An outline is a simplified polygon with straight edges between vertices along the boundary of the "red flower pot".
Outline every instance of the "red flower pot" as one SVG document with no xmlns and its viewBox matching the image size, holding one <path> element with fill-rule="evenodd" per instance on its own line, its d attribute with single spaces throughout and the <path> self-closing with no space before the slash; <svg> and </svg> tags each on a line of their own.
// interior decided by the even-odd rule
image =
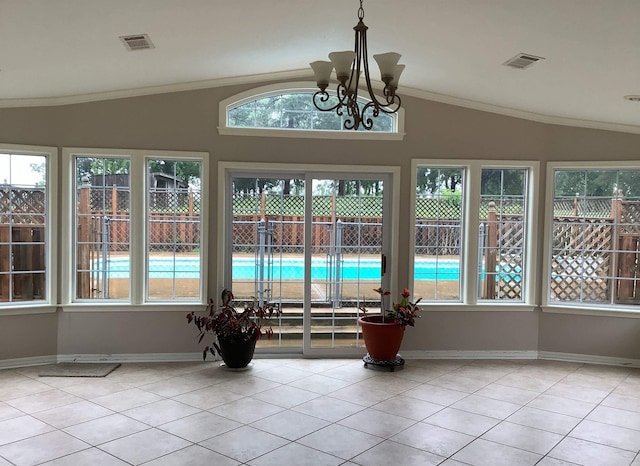
<svg viewBox="0 0 640 466">
<path fill-rule="evenodd" d="M 358 321 L 362 329 L 364 339 L 366 348 L 370 357 L 375 360 L 386 361 L 391 361 L 395 360 L 401 345 L 404 333 L 404 329 L 401 325 L 386 319 L 383 322 L 383 315 L 373 315 L 359 318 Z"/>
</svg>

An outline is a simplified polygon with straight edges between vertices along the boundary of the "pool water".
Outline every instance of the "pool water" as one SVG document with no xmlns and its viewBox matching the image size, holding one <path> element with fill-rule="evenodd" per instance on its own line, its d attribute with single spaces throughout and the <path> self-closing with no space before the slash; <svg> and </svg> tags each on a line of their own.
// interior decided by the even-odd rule
<svg viewBox="0 0 640 466">
<path fill-rule="evenodd" d="M 200 277 L 200 263 L 198 258 L 192 257 L 180 257 L 174 258 L 152 257 L 149 264 L 150 278 L 180 278 L 191 279 Z M 459 260 L 445 259 L 416 259 L 414 267 L 414 277 L 415 281 L 424 280 L 460 280 Z M 348 258 L 342 260 L 340 264 L 340 277 L 344 280 L 376 280 L 380 278 L 381 266 L 379 259 L 366 259 Z M 304 280 L 304 258 L 284 258 L 274 260 L 270 266 L 265 266 L 263 272 L 264 279 L 281 280 Z M 259 270 L 253 257 L 241 258 L 235 257 L 233 261 L 232 270 L 232 278 L 242 280 L 255 280 Z M 328 280 L 336 278 L 336 268 L 326 260 L 313 260 L 311 265 L 311 275 L 313 280 Z M 129 261 L 127 257 L 117 257 L 109 259 L 107 269 L 110 278 L 129 278 Z M 516 281 L 520 280 L 521 271 L 518 266 L 509 272 Z M 101 273 L 101 264 L 97 263 L 94 272 Z M 504 269 L 499 275 L 505 275 Z"/>
</svg>

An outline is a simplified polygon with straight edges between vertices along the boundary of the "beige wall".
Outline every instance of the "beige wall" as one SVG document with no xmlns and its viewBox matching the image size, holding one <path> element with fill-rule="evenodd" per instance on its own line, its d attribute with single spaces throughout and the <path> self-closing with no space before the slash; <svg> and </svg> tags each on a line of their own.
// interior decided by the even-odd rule
<svg viewBox="0 0 640 466">
<path fill-rule="evenodd" d="M 545 162 L 567 160 L 638 160 L 640 156 L 640 135 L 550 125 L 408 97 L 403 99 L 406 116 L 406 138 L 402 141 L 357 141 L 221 136 L 217 133 L 219 101 L 254 86 L 227 87 L 55 107 L 0 109 L 0 143 L 76 147 L 205 151 L 210 153 L 211 217 L 209 243 L 216 246 L 217 215 L 216 182 L 218 161 L 344 164 L 396 165 L 401 167 L 400 240 L 409 236 L 410 165 L 412 158 L 520 160 L 539 160 L 544 183 Z M 639 320 L 619 317 L 598 317 L 527 312 L 443 312 L 434 306 L 434 312 L 424 312 L 417 328 L 408 330 L 404 343 L 404 350 L 545 351 L 640 359 Z M 81 313 L 59 311 L 55 314 L 0 317 L 0 359 L 56 354 L 176 353 L 199 351 L 192 329 L 186 326 L 183 312 L 101 312 Z M 210 250 L 209 288 L 213 294 L 216 281 L 216 250 Z M 536 202 L 540 219 L 544 218 L 544 189 Z M 408 263 L 409 249 L 401 246 L 398 263 Z M 398 283 L 407 283 L 407 272 L 400 267 Z M 538 263 L 542 263 L 542 251 L 539 247 Z M 540 221 L 538 234 L 542 237 L 543 225 Z M 545 282 L 539 270 L 538 281 Z"/>
</svg>

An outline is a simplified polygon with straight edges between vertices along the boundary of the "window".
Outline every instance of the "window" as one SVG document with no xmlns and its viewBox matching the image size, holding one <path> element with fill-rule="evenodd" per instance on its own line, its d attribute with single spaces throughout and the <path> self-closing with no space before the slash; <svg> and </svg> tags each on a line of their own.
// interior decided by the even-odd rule
<svg viewBox="0 0 640 466">
<path fill-rule="evenodd" d="M 505 166 L 490 162 L 473 162 L 458 165 L 428 161 L 414 161 L 415 191 L 413 258 L 413 293 L 428 302 L 474 304 L 501 303 L 531 303 L 528 288 L 530 264 L 530 243 L 533 239 L 530 202 L 537 165 Z"/>
<path fill-rule="evenodd" d="M 402 139 L 404 124 L 404 109 L 394 114 L 385 114 L 381 112 L 374 120 L 373 129 L 369 131 L 362 129 L 358 131 L 345 130 L 343 124 L 348 117 L 345 112 L 341 115 L 334 111 L 326 112 L 320 111 L 314 106 L 312 98 L 317 89 L 313 83 L 287 83 L 285 84 L 265 86 L 233 96 L 221 102 L 219 115 L 221 124 L 219 128 L 220 134 L 253 135 L 305 138 L 378 139 L 388 140 Z M 333 101 L 337 102 L 337 97 L 331 96 L 328 105 Z M 365 105 L 368 101 L 360 98 L 361 104 Z M 372 116 L 370 109 L 365 115 Z"/>
<path fill-rule="evenodd" d="M 562 164 L 553 164 L 550 168 L 552 191 L 549 196 L 553 201 L 550 235 L 550 262 L 547 291 L 549 304 L 579 306 L 609 305 L 619 307 L 639 306 L 640 302 L 640 275 L 639 271 L 640 245 L 640 165 L 615 168 L 595 167 L 586 169 Z"/>
<path fill-rule="evenodd" d="M 202 181 L 207 172 L 205 154 L 175 152 L 111 151 L 65 150 L 65 161 L 73 167 L 72 225 L 73 257 L 69 265 L 73 286 L 67 301 L 82 302 L 113 302 L 137 304 L 148 302 L 202 302 L 204 277 Z"/>
<path fill-rule="evenodd" d="M 48 303 L 53 301 L 50 283 L 51 268 L 50 262 L 54 249 L 49 239 L 55 214 L 52 210 L 51 194 L 56 189 L 49 182 L 54 164 L 53 156 L 55 148 L 31 148 L 16 146 L 0 146 L 0 308 L 25 303 L 32 305 L 37 302 Z"/>
<path fill-rule="evenodd" d="M 147 236 L 147 300 L 186 299 L 200 299 L 202 292 L 201 274 L 202 268 L 202 235 L 202 199 L 201 195 L 202 175 L 202 163 L 198 161 L 169 159 L 149 159 L 147 163 Z"/>
</svg>

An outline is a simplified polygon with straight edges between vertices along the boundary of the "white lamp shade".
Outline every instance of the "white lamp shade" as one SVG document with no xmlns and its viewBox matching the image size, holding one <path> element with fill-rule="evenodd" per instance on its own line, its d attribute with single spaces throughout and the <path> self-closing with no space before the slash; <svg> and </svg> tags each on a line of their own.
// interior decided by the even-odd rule
<svg viewBox="0 0 640 466">
<path fill-rule="evenodd" d="M 335 68 L 337 77 L 340 82 L 344 83 L 349 77 L 351 73 L 351 69 L 353 62 L 355 58 L 355 51 L 344 51 L 340 52 L 332 52 L 328 55 L 333 64 Z"/>
<path fill-rule="evenodd" d="M 378 64 L 381 73 L 381 77 L 383 81 L 387 78 L 388 79 L 393 79 L 397 64 L 401 56 L 400 54 L 393 52 L 388 52 L 388 53 L 373 55 L 373 57 Z"/>
<path fill-rule="evenodd" d="M 318 86 L 323 85 L 328 85 L 333 67 L 333 63 L 328 61 L 315 61 L 309 64 L 314 72 L 315 78 L 317 82 Z"/>
<path fill-rule="evenodd" d="M 395 71 L 393 75 L 393 77 L 389 84 L 389 86 L 393 87 L 394 88 L 398 88 L 398 83 L 400 76 L 405 68 L 405 64 L 399 64 L 395 66 Z"/>
</svg>

